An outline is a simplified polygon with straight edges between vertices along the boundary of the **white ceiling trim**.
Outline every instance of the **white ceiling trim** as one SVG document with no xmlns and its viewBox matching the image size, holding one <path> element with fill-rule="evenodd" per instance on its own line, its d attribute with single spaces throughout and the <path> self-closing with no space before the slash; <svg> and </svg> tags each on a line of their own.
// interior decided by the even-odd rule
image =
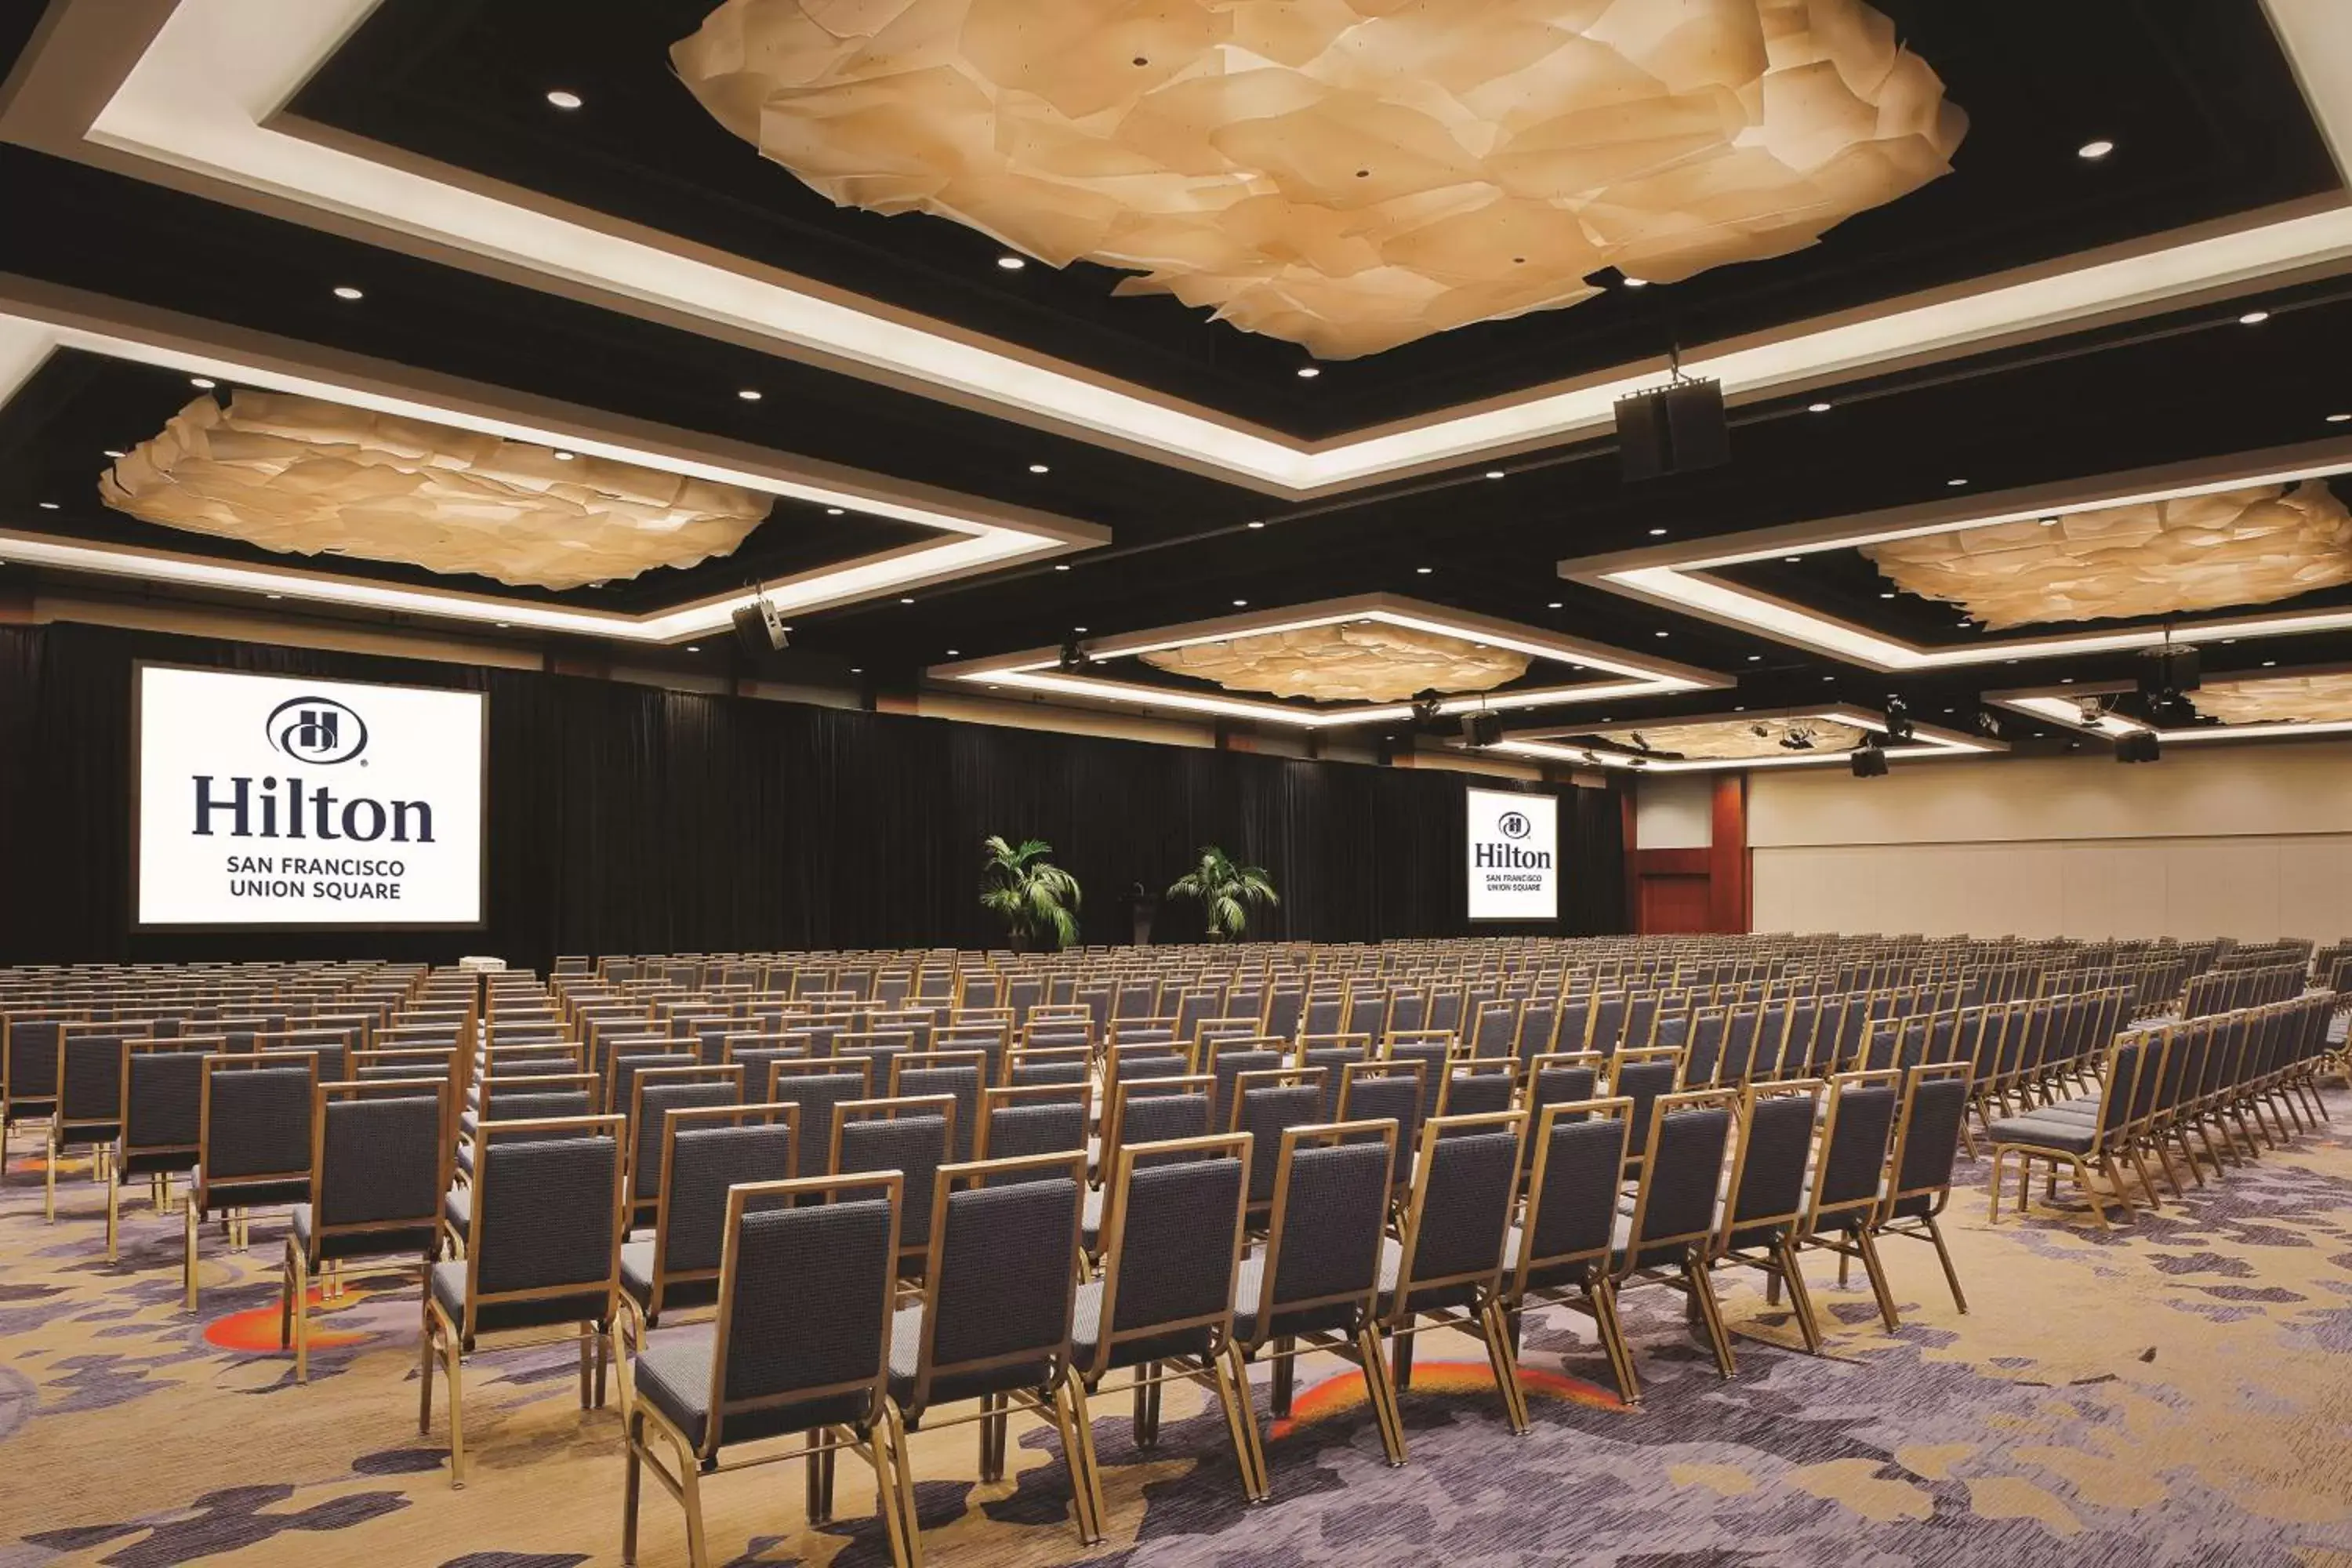
<svg viewBox="0 0 2352 1568">
<path fill-rule="evenodd" d="M 183 0 L 88 132 L 88 140 L 110 150 L 575 283 L 844 363 L 1079 436 L 1154 452 L 1278 495 L 1320 494 L 1608 428 L 1617 397 L 1656 378 L 1654 371 L 1621 374 L 1311 446 L 850 300 L 588 226 L 272 128 L 269 121 L 371 10 L 376 0 Z M 2132 247 L 2129 254 L 2096 253 L 1966 289 L 1890 302 L 1853 318 L 1794 325 L 1767 340 L 1700 350 L 1683 363 L 1688 374 L 1717 378 L 1735 398 L 1791 392 L 1898 361 L 1930 358 L 2252 284 L 2275 274 L 2352 261 L 2352 208 L 2338 207 Z M 2352 122 L 2352 50 L 2342 47 L 2347 7 L 2273 0 L 2273 20 L 2326 130 Z"/>
<path fill-rule="evenodd" d="M 1643 758 L 1627 752 L 1576 745 L 1559 739 L 1541 735 L 1502 742 L 1488 749 L 1549 761 L 1624 771 L 1656 773 L 1715 772 L 1846 763 L 1853 754 L 1853 748 L 1753 758 L 1702 759 Z M 2003 743 L 1916 721 L 1910 742 L 1881 743 L 1887 757 L 1894 758 L 1946 758 L 1994 754 L 2009 749 Z M 1769 718 L 1785 721 L 1824 721 L 1861 729 L 1884 738 L 1887 722 L 1884 715 L 1850 706 L 1838 705 L 1814 710 L 1783 710 L 1675 717 L 1655 721 L 1660 725 L 1757 721 Z"/>
</svg>

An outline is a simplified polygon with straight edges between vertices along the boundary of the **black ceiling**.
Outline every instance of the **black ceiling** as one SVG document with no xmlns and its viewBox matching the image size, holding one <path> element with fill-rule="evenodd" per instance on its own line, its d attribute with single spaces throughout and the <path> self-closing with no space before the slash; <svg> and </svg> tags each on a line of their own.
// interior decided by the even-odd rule
<svg viewBox="0 0 2352 1568">
<path fill-rule="evenodd" d="M 816 664 L 908 681 L 926 665 L 1108 635 L 1364 592 L 1402 594 L 1737 675 L 1739 689 L 1629 706 L 1615 721 L 1906 695 L 1923 718 L 1966 717 L 1985 689 L 2131 677 L 2129 655 L 1992 666 L 1899 682 L 1558 578 L 1561 559 L 1696 539 L 1948 498 L 1956 476 L 1972 494 L 2322 438 L 2327 413 L 2352 408 L 2352 282 L 2325 279 L 2261 294 L 2268 322 L 2239 326 L 2243 301 L 2216 302 L 1734 408 L 1731 464 L 1711 472 L 1627 486 L 1603 437 L 1464 468 L 1303 505 L 878 384 L 13 146 L 0 145 L 0 270 L 447 376 L 1066 515 L 1111 531 L 1106 548 L 795 619 L 795 647 Z M 1213 324 L 1166 300 L 1110 300 L 1103 269 L 999 271 L 994 244 L 950 222 L 837 211 L 724 133 L 667 74 L 663 49 L 699 20 L 700 5 L 614 7 L 591 26 L 543 0 L 461 4 L 391 0 L 295 101 L 296 111 L 1309 436 L 1521 386 L 1658 349 L 1671 323 L 1686 342 L 1711 339 L 2331 187 L 2334 173 L 2254 2 L 1881 3 L 1973 118 L 1954 176 L 1837 229 L 1816 249 L 1510 323 L 1469 329 L 1298 382 L 1298 350 Z M 133 522 L 95 504 L 100 450 L 145 437 L 190 395 L 184 376 L 64 354 L 0 415 L 0 524 L 255 561 L 285 558 Z M 737 558 L 564 598 L 635 610 L 903 539 L 899 525 L 785 503 Z M 1924 642 L 1969 640 L 1949 608 L 1882 592 L 1870 567 L 1849 555 L 1738 569 L 1759 586 Z M 2207 649 L 2209 673 L 2352 658 L 2340 634 Z M 562 84 L 589 100 L 577 116 L 556 116 L 542 93 Z M 406 568 L 334 563 L 356 575 L 419 582 Z M 2095 134 L 2119 145 L 2095 166 L 2072 151 Z"/>
<path fill-rule="evenodd" d="M 667 47 L 700 25 L 711 0 L 646 0 L 604 10 L 585 27 L 570 0 L 385 0 L 290 105 L 296 115 L 1052 354 L 1306 437 L 1323 437 L 1664 353 L 1670 341 L 1711 342 L 2332 188 L 2336 174 L 2256 1 L 1879 0 L 1906 43 L 1937 70 L 1972 121 L 1950 176 L 1836 228 L 1820 247 L 1770 260 L 1721 268 L 1669 289 L 1614 290 L 1572 309 L 1460 329 L 1299 381 L 1300 347 L 1225 327 L 1165 296 L 1111 299 L 1123 272 L 1090 264 L 1005 272 L 993 264 L 1005 248 L 982 233 L 927 214 L 886 217 L 835 205 L 715 122 L 669 71 Z M 2087 164 L 2074 151 L 2095 137 L 2116 142 L 2114 156 Z M 551 109 L 544 94 L 559 87 L 583 96 L 579 110 Z"/>
</svg>

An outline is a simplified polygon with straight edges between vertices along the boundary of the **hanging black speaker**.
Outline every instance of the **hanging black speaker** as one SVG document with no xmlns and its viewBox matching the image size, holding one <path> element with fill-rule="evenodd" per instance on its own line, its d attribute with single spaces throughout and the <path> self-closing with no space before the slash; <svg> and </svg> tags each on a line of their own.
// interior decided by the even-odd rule
<svg viewBox="0 0 2352 1568">
<path fill-rule="evenodd" d="M 1662 386 L 1630 395 L 1616 401 L 1614 410 L 1622 480 L 1630 482 L 1720 466 L 1728 460 L 1727 426 L 1720 384 L 1712 379 L 1679 379 Z"/>
</svg>

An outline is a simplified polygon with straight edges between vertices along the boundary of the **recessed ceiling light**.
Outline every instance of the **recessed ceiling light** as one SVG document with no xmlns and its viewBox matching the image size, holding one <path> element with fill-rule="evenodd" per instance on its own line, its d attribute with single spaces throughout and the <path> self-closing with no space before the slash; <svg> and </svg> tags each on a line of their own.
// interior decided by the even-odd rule
<svg viewBox="0 0 2352 1568">
<path fill-rule="evenodd" d="M 960 650 L 955 648 L 950 648 L 945 651 L 947 657 L 960 657 Z"/>
<path fill-rule="evenodd" d="M 744 388 L 740 390 L 737 395 L 739 399 L 749 402 L 757 402 L 761 400 L 763 394 L 757 388 Z"/>
<path fill-rule="evenodd" d="M 914 598 L 909 596 L 901 596 L 898 601 L 902 605 L 911 605 L 916 602 Z"/>
<path fill-rule="evenodd" d="M 1245 598 L 1236 598 L 1232 601 L 1234 607 L 1244 607 L 1247 605 L 1248 602 Z"/>
<path fill-rule="evenodd" d="M 1965 487 L 1969 481 L 1964 478 L 1954 478 L 1947 480 L 1948 487 Z"/>
<path fill-rule="evenodd" d="M 2041 527 L 2054 527 L 2059 526 L 2061 520 L 2057 517 L 2052 516 L 2040 519 Z"/>
<path fill-rule="evenodd" d="M 1896 597 L 1895 594 L 1889 592 L 1882 592 L 1878 596 L 1883 600 L 1891 600 Z"/>
<path fill-rule="evenodd" d="M 1623 279 L 1625 287 L 1635 289 L 1643 288 L 1648 286 L 1648 280 L 1633 277 L 1627 277 Z"/>
<path fill-rule="evenodd" d="M 2238 639 L 2233 637 L 2223 639 L 2225 646 L 2234 645 Z"/>
<path fill-rule="evenodd" d="M 837 507 L 826 507 L 825 514 L 831 516 L 837 516 L 844 515 L 844 509 Z"/>
<path fill-rule="evenodd" d="M 996 265 L 1002 269 L 1009 271 L 1016 271 L 1024 269 L 1027 264 L 1026 259 L 1020 256 L 1008 254 L 1000 256 L 996 260 Z"/>
<path fill-rule="evenodd" d="M 1832 405 L 1826 401 L 1817 401 L 1807 405 L 1807 412 L 1817 414 L 1831 411 Z"/>
<path fill-rule="evenodd" d="M 1664 638 L 1670 636 L 1669 632 L 1665 630 L 1659 630 L 1654 633 L 1654 636 L 1660 638 Z"/>
<path fill-rule="evenodd" d="M 1422 566 L 1415 569 L 1417 574 L 1431 574 L 1434 569 L 1428 566 Z"/>
<path fill-rule="evenodd" d="M 546 101 L 558 109 L 569 110 L 582 107 L 583 100 L 578 93 L 570 90 L 558 89 L 546 92 Z"/>
<path fill-rule="evenodd" d="M 1832 675 L 1826 675 L 1822 679 L 1825 682 L 1833 682 L 1836 678 Z"/>
<path fill-rule="evenodd" d="M 2115 144 L 2111 140 L 2098 139 L 2084 143 L 2077 149 L 2077 156 L 2084 160 L 2095 161 L 2105 157 L 2114 151 Z"/>
<path fill-rule="evenodd" d="M 1649 531 L 1650 537 L 1664 537 L 1669 531 L 1664 528 L 1654 528 Z"/>
<path fill-rule="evenodd" d="M 1311 365 L 1298 367 L 1295 374 L 1300 379 L 1314 379 L 1318 377 L 1322 373 L 1319 367 Z"/>
<path fill-rule="evenodd" d="M 1507 477 L 1506 471 L 1497 469 L 1486 470 L 1484 477 L 1489 480 L 1501 480 Z"/>
<path fill-rule="evenodd" d="M 345 301 L 355 301 L 364 298 L 363 291 L 358 288 L 349 285 L 336 286 L 332 290 L 335 297 Z"/>
<path fill-rule="evenodd" d="M 1563 602 L 1557 601 L 1548 602 L 1547 607 L 1550 609 L 1557 610 L 1563 607 Z"/>
<path fill-rule="evenodd" d="M 2249 325 L 2258 325 L 2270 319 L 2270 311 L 2257 309 L 2242 314 L 2238 319 L 2239 324 Z"/>
<path fill-rule="evenodd" d="M 1053 569 L 1058 572 L 1068 572 L 1072 568 L 1066 563 L 1055 563 Z"/>
<path fill-rule="evenodd" d="M 1799 555 L 1789 555 L 1783 557 L 1784 563 L 1796 563 L 1801 562 L 1802 557 Z"/>
<path fill-rule="evenodd" d="M 1759 655 L 1751 655 L 1748 657 L 1748 662 L 1759 662 L 1763 656 Z"/>
<path fill-rule="evenodd" d="M 126 456 L 122 450 L 110 448 L 104 450 L 102 455 L 111 459 L 119 459 Z"/>
<path fill-rule="evenodd" d="M 2267 660 L 2263 662 L 2263 668 L 2275 668 L 2277 660 Z"/>
<path fill-rule="evenodd" d="M 1735 707 L 1735 711 L 1738 711 L 1743 712 L 1747 710 L 1745 705 L 1739 705 Z"/>
<path fill-rule="evenodd" d="M 215 381 L 211 378 L 201 376 L 191 376 L 190 384 L 200 389 L 213 389 L 216 384 Z"/>
<path fill-rule="evenodd" d="M 2075 678 L 2071 677 L 2062 678 L 2061 684 L 2070 684 L 2074 683 Z"/>
<path fill-rule="evenodd" d="M 575 459 L 575 455 L 568 450 L 557 449 L 551 454 L 556 460 L 568 462 Z"/>
<path fill-rule="evenodd" d="M 699 653 L 701 649 L 699 645 L 688 645 L 686 651 L 692 653 Z"/>
<path fill-rule="evenodd" d="M 862 667 L 851 667 L 850 674 L 863 674 Z"/>
<path fill-rule="evenodd" d="M 46 500 L 37 503 L 40 509 L 53 511 L 60 510 L 59 503 Z"/>
<path fill-rule="evenodd" d="M 1080 635 L 1084 635 L 1088 632 L 1088 628 L 1081 626 L 1073 627 L 1074 632 Z"/>
<path fill-rule="evenodd" d="M 1033 463 L 1028 466 L 1028 471 L 1036 475 L 1043 475 L 1050 472 L 1050 466 L 1043 463 Z"/>
<path fill-rule="evenodd" d="M 1251 530 L 1262 530 L 1267 525 L 1262 521 L 1249 521 L 1245 526 Z"/>
<path fill-rule="evenodd" d="M 267 595 L 267 598 L 272 601 L 279 601 L 283 599 L 284 595 L 277 593 L 271 593 Z"/>
<path fill-rule="evenodd" d="M 2339 412 L 2326 416 L 2326 422 L 2330 423 L 2338 424 L 2352 422 L 2352 413 Z"/>
<path fill-rule="evenodd" d="M 502 621 L 495 623 L 495 629 L 511 629 L 511 623 Z"/>
</svg>

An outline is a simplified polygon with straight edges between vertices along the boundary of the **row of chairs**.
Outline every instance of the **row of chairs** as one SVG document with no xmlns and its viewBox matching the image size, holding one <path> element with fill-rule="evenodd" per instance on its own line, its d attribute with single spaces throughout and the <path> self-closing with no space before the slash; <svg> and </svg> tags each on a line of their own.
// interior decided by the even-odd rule
<svg viewBox="0 0 2352 1568">
<path fill-rule="evenodd" d="M 2204 1184 L 2200 1158 L 2221 1173 L 2231 1159 L 2256 1156 L 2259 1139 L 2276 1146 L 2287 1140 L 2289 1120 L 2299 1129 L 2328 1118 L 2317 1084 L 2329 1058 L 2328 1027 L 2337 1005 L 2331 993 L 2314 993 L 2290 1000 L 2135 1028 L 2113 1037 L 2085 1090 L 1991 1122 L 1990 1218 L 1999 1220 L 2005 1172 L 2013 1160 L 2019 1172 L 2018 1208 L 2028 1210 L 2034 1166 L 2047 1167 L 2046 1197 L 2054 1199 L 2058 1173 L 2067 1172 L 2104 1230 L 2111 1202 L 2128 1218 L 2135 1209 L 2126 1172 L 2128 1168 L 2151 1211 L 2162 1207 L 2150 1160 L 2178 1198 L 2185 1191 L 2170 1156 L 2177 1149 L 2195 1183 Z"/>
</svg>

